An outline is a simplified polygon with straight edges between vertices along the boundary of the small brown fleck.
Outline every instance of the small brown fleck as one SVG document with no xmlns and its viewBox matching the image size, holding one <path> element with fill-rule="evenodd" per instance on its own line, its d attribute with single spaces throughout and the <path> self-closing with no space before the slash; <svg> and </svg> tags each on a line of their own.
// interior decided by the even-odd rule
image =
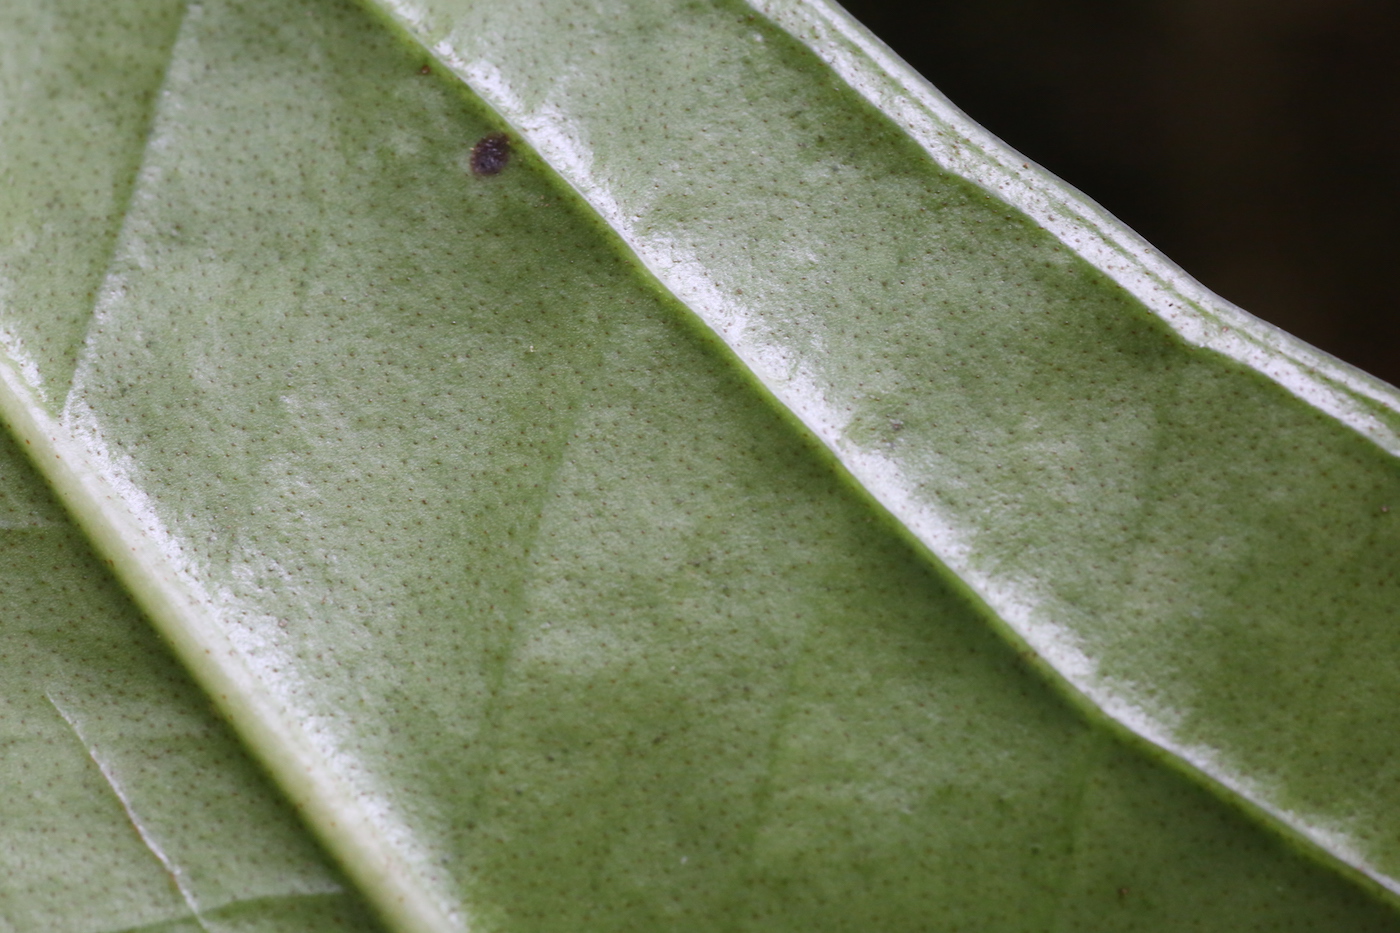
<svg viewBox="0 0 1400 933">
<path fill-rule="evenodd" d="M 425 64 L 420 68 L 419 73 L 421 75 L 427 75 L 431 74 L 431 68 L 429 64 Z"/>
<path fill-rule="evenodd" d="M 509 137 L 502 133 L 492 133 L 480 139 L 471 150 L 470 159 L 470 168 L 473 174 L 481 176 L 495 175 L 502 171 L 509 160 L 511 153 Z"/>
</svg>

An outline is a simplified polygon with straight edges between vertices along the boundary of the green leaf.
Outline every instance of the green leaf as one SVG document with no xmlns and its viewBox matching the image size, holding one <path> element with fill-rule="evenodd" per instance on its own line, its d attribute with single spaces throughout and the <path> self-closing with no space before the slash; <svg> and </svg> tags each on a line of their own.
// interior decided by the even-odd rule
<svg viewBox="0 0 1400 933">
<path fill-rule="evenodd" d="M 978 130 L 837 10 L 820 2 L 386 3 L 383 11 L 333 1 L 60 2 L 4 11 L 0 406 L 17 442 L 3 449 L 5 626 L 5 919 L 12 929 L 367 929 L 361 894 L 398 930 L 754 929 L 1396 930 L 1395 585 L 1400 499 L 1396 393 L 1211 296 L 1100 211 Z M 473 171 L 473 146 L 504 132 L 512 155 L 498 174 Z M 326 866 L 294 810 L 351 879 Z M 239 735 L 213 719 L 191 676 Z"/>
</svg>

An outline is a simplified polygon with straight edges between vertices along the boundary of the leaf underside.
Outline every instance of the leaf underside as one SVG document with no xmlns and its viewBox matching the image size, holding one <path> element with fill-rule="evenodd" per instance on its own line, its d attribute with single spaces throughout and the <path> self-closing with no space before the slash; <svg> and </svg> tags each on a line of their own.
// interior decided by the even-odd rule
<svg viewBox="0 0 1400 933">
<path fill-rule="evenodd" d="M 357 885 L 391 927 L 481 930 L 1392 930 L 1400 921 L 1372 881 L 1397 874 L 1393 615 L 1400 474 L 1384 439 L 1395 424 L 1393 393 L 1335 367 L 1296 376 L 1304 351 L 1228 310 L 1181 301 L 1182 323 L 1151 307 L 1077 243 L 942 166 L 915 131 L 873 106 L 774 21 L 741 4 L 398 5 L 384 13 L 330 0 L 176 3 L 68 1 L 5 14 L 0 322 L 11 441 L 1 450 L 6 746 L 0 920 L 15 930 L 375 929 Z M 1278 372 L 1189 339 L 1191 320 L 1270 346 Z M 472 146 L 504 131 L 513 153 L 498 175 L 471 172 Z M 267 765 L 351 880 L 334 870 L 252 761 Z M 104 560 L 181 654 L 163 648 Z M 217 721 L 187 666 L 244 738 Z"/>
</svg>

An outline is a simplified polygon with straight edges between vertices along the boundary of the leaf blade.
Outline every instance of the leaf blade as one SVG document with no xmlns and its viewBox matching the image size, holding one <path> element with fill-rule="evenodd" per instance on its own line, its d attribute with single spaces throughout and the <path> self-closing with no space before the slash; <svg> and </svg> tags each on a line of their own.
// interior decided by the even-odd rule
<svg viewBox="0 0 1400 933">
<path fill-rule="evenodd" d="M 1035 838 L 1073 838 L 1075 793 L 1103 740 L 1045 693 L 982 629 L 984 621 L 898 541 L 870 528 L 868 505 L 718 348 L 578 213 L 526 151 L 498 188 L 466 188 L 463 156 L 481 132 L 500 128 L 474 104 L 421 84 L 417 62 L 346 11 L 211 5 L 207 22 L 193 21 L 156 136 L 163 144 L 128 226 L 64 425 L 110 457 L 94 471 L 165 528 L 118 532 L 108 546 L 117 555 L 154 529 L 169 564 L 205 589 L 174 616 L 221 612 L 208 637 L 238 641 L 256 674 L 241 685 L 272 687 L 270 720 L 320 731 L 320 755 L 371 797 L 385 785 L 411 831 L 339 853 L 353 863 L 405 846 L 420 866 L 446 856 L 449 870 L 424 869 L 409 896 L 460 902 L 486 926 L 599 922 L 577 892 L 601 888 L 609 915 L 651 927 L 689 911 L 718 925 L 759 911 L 809 926 L 830 920 L 819 891 L 839 887 L 858 916 L 890 908 L 892 923 L 961 910 L 971 923 L 1017 925 L 1024 915 L 1120 918 L 1108 859 L 1094 858 L 1068 907 L 1054 893 L 1122 827 L 1109 823 L 1090 845 L 1031 859 Z M 1185 810 L 1192 829 L 1161 844 L 1175 854 L 1216 813 L 1168 780 L 1139 778 L 1153 788 L 1131 813 Z M 1017 819 L 985 822 L 987 857 L 961 865 L 960 813 L 994 813 L 1009 801 Z M 1315 914 L 1250 897 L 1236 893 L 1235 927 Z M 834 817 L 861 838 L 821 864 L 814 835 Z M 891 775 L 859 762 L 913 736 L 932 742 L 937 754 L 880 758 Z M 1187 923 L 1166 898 L 1130 902 L 1133 917 Z M 867 899 L 861 880 L 873 869 L 901 892 L 889 908 Z M 1237 859 L 1230 830 L 1193 857 L 1219 866 Z M 686 846 L 716 848 L 699 884 L 687 877 Z M 402 435 L 424 444 L 453 427 L 472 443 L 415 452 Z M 323 178 L 350 184 L 322 214 L 314 196 Z M 664 729 L 684 726 L 683 760 L 668 761 Z M 733 615 L 747 637 L 694 635 Z M 943 696 L 914 658 L 964 686 Z M 1325 914 L 1337 901 L 1325 883 L 1302 898 Z M 448 623 L 406 626 L 404 602 Z M 763 545 L 777 528 L 792 553 L 776 558 Z M 127 568 L 134 589 L 158 575 L 152 566 Z M 791 700 L 792 666 L 814 679 Z M 558 764 L 561 743 L 581 762 L 575 774 Z M 920 812 L 915 822 L 887 802 L 905 798 Z M 395 729 L 420 735 L 411 745 L 385 740 Z M 1265 845 L 1258 862 L 1290 874 Z M 416 723 L 393 707 L 428 706 Z M 464 256 L 475 292 L 461 299 Z M 957 722 L 977 751 L 959 752 Z M 542 613 L 565 630 L 532 627 Z M 1170 882 L 1210 886 L 1210 874 Z M 484 747 L 452 748 L 443 734 Z M 529 234 L 492 247 L 500 232 Z M 1384 914 L 1354 923 L 1385 928 Z"/>
<path fill-rule="evenodd" d="M 1400 540 L 1386 504 L 1400 496 L 1395 461 L 1400 404 L 1394 389 L 1302 344 L 1212 295 L 1107 216 L 972 124 L 832 4 L 756 3 L 804 44 L 776 54 L 777 38 L 737 4 L 711 16 L 669 17 L 658 8 L 616 7 L 591 38 L 606 54 L 568 42 L 569 5 L 515 9 L 407 0 L 383 4 L 526 136 L 670 290 L 699 315 L 844 466 L 1068 685 L 1104 714 L 1392 892 L 1400 855 L 1376 829 L 1397 802 L 1375 797 L 1375 775 L 1393 768 L 1397 753 L 1373 717 L 1397 670 L 1385 636 L 1396 599 L 1387 587 Z M 831 65 L 881 116 L 860 122 L 841 92 L 775 80 L 770 58 L 807 53 Z M 1368 697 L 1316 729 L 1312 697 L 1363 689 Z M 689 108 L 647 107 L 648 96 L 680 95 L 697 70 L 708 83 Z M 1317 475 L 1344 477 L 1353 494 L 1336 503 L 1307 491 Z M 1180 586 L 1201 604 L 1185 611 L 1171 607 Z M 877 254 L 867 243 L 895 230 L 899 239 Z M 1056 564 L 1061 541 L 1077 542 L 1070 561 Z M 1339 579 L 1358 596 L 1333 605 Z M 757 101 L 744 90 L 762 84 L 775 93 Z M 1117 473 L 1079 483 L 1077 470 Z M 825 162 L 811 154 L 825 145 L 840 148 Z M 1210 650 L 1182 646 L 1191 637 L 1212 641 Z M 970 256 L 971 243 L 998 245 Z"/>
</svg>

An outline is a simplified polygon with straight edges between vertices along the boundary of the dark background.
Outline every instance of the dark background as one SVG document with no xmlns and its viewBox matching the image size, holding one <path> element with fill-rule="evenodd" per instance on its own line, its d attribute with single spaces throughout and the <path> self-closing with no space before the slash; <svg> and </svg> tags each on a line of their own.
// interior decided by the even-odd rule
<svg viewBox="0 0 1400 933">
<path fill-rule="evenodd" d="M 844 6 L 979 123 L 1104 206 L 1208 287 L 1249 311 L 1394 384 L 1400 384 L 1400 301 L 1395 292 L 1400 265 L 1400 3 L 1395 0 L 926 0 L 842 0 Z"/>
</svg>

